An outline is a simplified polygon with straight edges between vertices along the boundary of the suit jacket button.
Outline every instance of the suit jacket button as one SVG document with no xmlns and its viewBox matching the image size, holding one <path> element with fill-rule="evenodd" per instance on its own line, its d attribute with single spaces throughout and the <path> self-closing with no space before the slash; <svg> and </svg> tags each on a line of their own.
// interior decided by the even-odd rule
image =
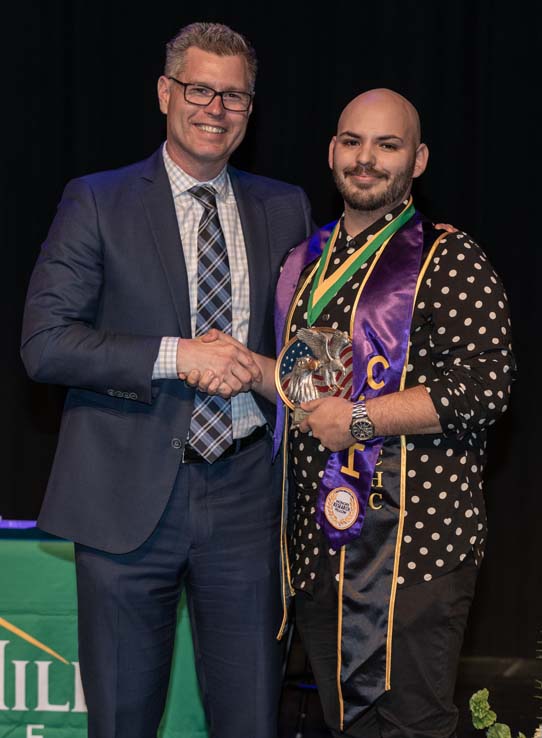
<svg viewBox="0 0 542 738">
<path fill-rule="evenodd" d="M 123 392 L 119 390 L 115 390 L 114 392 L 114 396 L 120 398 L 124 397 L 123 396 Z"/>
<path fill-rule="evenodd" d="M 171 441 L 171 446 L 175 449 L 181 449 L 183 444 L 179 438 L 173 438 Z"/>
<path fill-rule="evenodd" d="M 137 400 L 138 396 L 136 393 L 132 392 L 128 394 L 128 399 L 135 400 Z"/>
<path fill-rule="evenodd" d="M 109 389 L 108 388 L 107 393 L 109 396 L 114 396 L 115 393 L 113 389 Z"/>
</svg>

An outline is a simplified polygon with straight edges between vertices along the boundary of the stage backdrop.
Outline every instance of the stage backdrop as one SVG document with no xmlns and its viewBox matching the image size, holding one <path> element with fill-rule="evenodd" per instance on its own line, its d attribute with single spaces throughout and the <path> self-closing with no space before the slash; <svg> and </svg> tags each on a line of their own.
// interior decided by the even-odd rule
<svg viewBox="0 0 542 738">
<path fill-rule="evenodd" d="M 77 651 L 76 593 L 72 544 L 31 531 L 23 533 L 0 529 L 0 737 L 11 738 L 87 738 L 87 714 L 80 678 Z M 179 611 L 174 663 L 166 712 L 158 738 L 207 738 L 207 733 L 196 681 L 192 645 L 186 607 L 182 601 Z"/>
<path fill-rule="evenodd" d="M 223 21 L 248 35 L 258 51 L 260 64 L 254 108 L 247 138 L 233 159 L 242 168 L 302 185 L 312 200 L 316 222 L 322 224 L 339 215 L 341 206 L 327 168 L 327 147 L 341 109 L 356 93 L 374 87 L 391 87 L 411 99 L 421 112 L 423 138 L 431 149 L 428 169 L 415 188 L 415 202 L 430 217 L 465 229 L 482 245 L 504 282 L 510 298 L 519 371 L 510 411 L 491 436 L 486 491 L 490 529 L 487 552 L 465 647 L 468 654 L 535 657 L 541 597 L 539 529 L 542 518 L 542 499 L 533 461 L 538 457 L 539 417 L 538 366 L 532 355 L 540 334 L 536 279 L 539 272 L 540 150 L 539 116 L 535 104 L 539 91 L 540 5 L 494 0 L 392 0 L 381 2 L 328 3 L 318 10 L 315 3 L 176 2 L 21 0 L 5 6 L 2 14 L 3 94 L 2 132 L 2 283 L 3 419 L 1 516 L 15 518 L 35 518 L 42 498 L 55 447 L 63 389 L 34 385 L 26 378 L 18 353 L 22 309 L 29 276 L 66 182 L 73 177 L 130 163 L 150 155 L 164 140 L 164 122 L 156 103 L 156 81 L 163 69 L 164 45 L 183 24 L 199 20 Z"/>
</svg>

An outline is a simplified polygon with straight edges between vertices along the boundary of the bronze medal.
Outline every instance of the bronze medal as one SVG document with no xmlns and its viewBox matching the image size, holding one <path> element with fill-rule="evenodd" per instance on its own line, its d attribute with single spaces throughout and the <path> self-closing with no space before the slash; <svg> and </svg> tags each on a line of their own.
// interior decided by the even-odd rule
<svg viewBox="0 0 542 738">
<path fill-rule="evenodd" d="M 330 491 L 326 497 L 324 509 L 325 516 L 330 525 L 337 530 L 345 530 L 351 527 L 357 520 L 359 513 L 359 503 L 357 497 L 353 491 L 346 487 L 337 487 Z"/>
</svg>

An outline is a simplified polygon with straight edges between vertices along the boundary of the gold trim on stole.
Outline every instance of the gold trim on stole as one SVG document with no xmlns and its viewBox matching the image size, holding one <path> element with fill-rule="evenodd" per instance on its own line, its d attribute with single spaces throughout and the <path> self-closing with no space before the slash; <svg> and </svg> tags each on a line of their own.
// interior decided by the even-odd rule
<svg viewBox="0 0 542 738">
<path fill-rule="evenodd" d="M 391 690 L 391 664 L 393 640 L 393 622 L 401 548 L 403 534 L 406 491 L 406 459 L 407 455 L 405 435 L 401 435 L 401 465 L 400 488 L 400 512 L 397 536 L 389 606 L 386 651 L 386 662 L 385 691 Z M 435 251 L 443 238 L 449 234 L 445 232 L 438 237 L 431 247 L 419 274 L 416 286 L 412 310 L 414 311 L 416 301 L 420 286 L 429 265 L 432 260 Z M 410 350 L 408 345 L 402 374 L 399 391 L 404 391 Z"/>
<path fill-rule="evenodd" d="M 342 732 L 344 728 L 344 702 L 342 694 L 341 678 L 342 658 L 342 606 L 344 575 L 344 570 L 346 550 L 346 546 L 342 545 L 340 552 L 339 579 L 338 596 L 337 642 L 337 675 L 336 673 L 339 705 L 340 729 Z"/>
<path fill-rule="evenodd" d="M 295 596 L 295 591 L 291 582 L 290 566 L 289 561 L 285 520 L 285 507 L 286 487 L 288 480 L 288 436 L 289 408 L 285 406 L 282 452 L 283 465 L 282 480 L 281 523 L 280 538 L 280 551 L 282 567 L 281 576 L 281 589 L 283 609 L 282 621 L 276 639 L 281 640 L 283 636 L 288 620 L 286 587 L 288 587 L 290 596 Z M 301 295 L 316 272 L 319 262 L 319 257 L 302 286 L 295 294 L 290 306 L 285 323 L 284 332 L 282 339 L 284 344 L 289 333 L 294 310 Z M 279 367 L 277 362 L 275 368 L 275 381 L 277 382 Z"/>
</svg>

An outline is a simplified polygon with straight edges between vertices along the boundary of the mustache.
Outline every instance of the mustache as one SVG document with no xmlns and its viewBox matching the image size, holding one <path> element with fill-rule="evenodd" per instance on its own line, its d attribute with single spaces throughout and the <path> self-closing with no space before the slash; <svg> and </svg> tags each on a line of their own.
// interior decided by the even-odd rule
<svg viewBox="0 0 542 738">
<path fill-rule="evenodd" d="M 386 178 L 388 177 L 387 173 L 376 169 L 369 165 L 364 165 L 360 164 L 355 167 L 348 168 L 344 170 L 344 176 L 358 176 L 363 174 L 379 178 Z"/>
</svg>

